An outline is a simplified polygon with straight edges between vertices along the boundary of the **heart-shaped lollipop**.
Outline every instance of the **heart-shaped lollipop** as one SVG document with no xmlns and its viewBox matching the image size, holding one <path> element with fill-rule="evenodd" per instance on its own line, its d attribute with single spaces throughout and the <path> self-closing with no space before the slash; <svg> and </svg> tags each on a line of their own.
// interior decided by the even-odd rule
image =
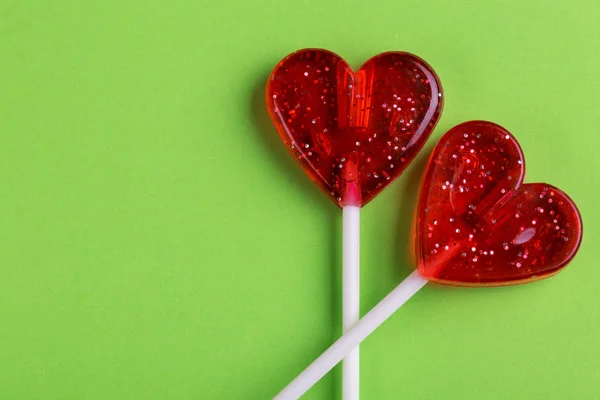
<svg viewBox="0 0 600 400">
<path fill-rule="evenodd" d="M 441 85 L 435 73 L 427 63 L 412 54 L 397 52 L 382 53 L 370 59 L 355 73 L 343 59 L 333 52 L 317 49 L 304 49 L 291 54 L 282 60 L 273 71 L 268 82 L 266 94 L 267 108 L 279 134 L 290 151 L 313 181 L 339 206 L 364 206 L 401 173 L 423 146 L 438 121 L 442 107 Z"/>
<path fill-rule="evenodd" d="M 445 134 L 435 147 L 424 178 L 417 213 L 417 252 L 418 270 L 412 273 L 276 396 L 275 400 L 296 400 L 389 317 L 430 280 L 439 283 L 471 286 L 480 285 L 487 286 L 523 283 L 551 276 L 559 271 L 575 256 L 582 238 L 582 224 L 580 215 L 573 201 L 560 190 L 546 184 L 522 184 L 525 170 L 523 154 L 515 138 L 502 127 L 486 121 L 472 121 L 458 125 Z"/>
<path fill-rule="evenodd" d="M 316 49 L 304 49 L 286 56 L 274 69 L 267 84 L 266 101 L 268 111 L 285 145 L 308 175 L 329 198 L 343 210 L 343 329 L 350 329 L 359 319 L 359 213 L 361 208 L 398 177 L 422 147 L 434 128 L 442 110 L 441 86 L 435 73 L 423 60 L 411 54 L 398 52 L 382 53 L 370 59 L 355 73 L 343 59 L 331 51 Z M 344 361 L 342 372 L 343 400 L 357 400 L 359 374 L 358 349 L 354 349 Z"/>
<path fill-rule="evenodd" d="M 440 283 L 456 285 L 502 285 L 520 283 L 553 275 L 566 265 L 577 251 L 582 237 L 581 218 L 573 201 L 563 191 L 544 183 L 523 184 L 525 169 L 524 156 L 515 138 L 501 126 L 486 121 L 470 121 L 454 127 L 441 138 L 432 155 L 423 182 L 417 214 L 417 259 L 419 271 L 424 278 Z"/>
</svg>

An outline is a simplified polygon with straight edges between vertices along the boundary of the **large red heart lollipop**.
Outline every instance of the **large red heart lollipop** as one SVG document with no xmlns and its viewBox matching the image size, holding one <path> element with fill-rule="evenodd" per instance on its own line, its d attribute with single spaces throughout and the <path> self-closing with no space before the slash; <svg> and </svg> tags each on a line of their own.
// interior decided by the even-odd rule
<svg viewBox="0 0 600 400">
<path fill-rule="evenodd" d="M 282 140 L 310 178 L 339 206 L 343 208 L 343 329 L 350 329 L 359 319 L 359 210 L 396 178 L 420 150 L 436 124 L 442 108 L 441 86 L 433 70 L 421 59 L 411 54 L 395 52 L 384 53 L 371 58 L 355 73 L 343 59 L 328 50 L 306 49 L 290 54 L 275 67 L 268 81 L 266 95 L 267 108 Z M 358 399 L 358 348 L 346 357 L 342 370 L 342 390 L 344 399 Z"/>
<path fill-rule="evenodd" d="M 363 206 L 398 176 L 420 150 L 437 123 L 442 107 L 441 86 L 435 73 L 423 60 L 411 54 L 398 52 L 382 53 L 370 59 L 355 73 L 341 57 L 327 50 L 306 49 L 292 53 L 279 63 L 269 78 L 266 94 L 267 108 L 281 138 L 312 180 L 339 206 Z"/>
<path fill-rule="evenodd" d="M 582 224 L 580 215 L 573 201 L 562 191 L 550 185 L 542 183 L 523 184 L 525 169 L 523 153 L 515 138 L 505 129 L 493 123 L 482 121 L 472 121 L 458 125 L 445 134 L 435 148 L 423 181 L 417 217 L 417 257 L 419 272 L 426 279 L 439 283 L 457 285 L 500 285 L 513 284 L 548 277 L 560 271 L 576 253 L 582 239 Z"/>
</svg>

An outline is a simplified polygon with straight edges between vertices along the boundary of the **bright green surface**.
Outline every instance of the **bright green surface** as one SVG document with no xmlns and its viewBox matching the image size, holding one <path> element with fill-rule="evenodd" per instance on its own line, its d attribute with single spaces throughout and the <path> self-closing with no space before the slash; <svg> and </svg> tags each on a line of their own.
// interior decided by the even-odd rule
<svg viewBox="0 0 600 400">
<path fill-rule="evenodd" d="M 408 50 L 425 58 L 439 73 L 447 95 L 444 115 L 424 151 L 400 179 L 364 209 L 362 221 L 362 311 L 366 312 L 408 273 L 406 258 L 409 224 L 423 163 L 437 138 L 454 124 L 470 119 L 488 119 L 504 125 L 519 138 L 528 160 L 528 181 L 548 181 L 569 193 L 581 208 L 586 231 L 581 251 L 571 266 L 555 278 L 525 286 L 494 289 L 426 288 L 362 345 L 362 399 L 597 399 L 600 392 L 600 227 L 600 158 L 600 77 L 600 2 L 516 2 L 511 3 L 396 1 L 169 1 L 0 1 L 0 399 L 188 399 L 247 400 L 269 399 L 340 334 L 340 213 L 299 171 L 267 120 L 262 101 L 265 79 L 278 60 L 293 50 L 309 46 L 330 48 L 356 65 L 383 50 Z M 305 399 L 338 399 L 340 370 L 336 369 L 309 392 Z"/>
</svg>

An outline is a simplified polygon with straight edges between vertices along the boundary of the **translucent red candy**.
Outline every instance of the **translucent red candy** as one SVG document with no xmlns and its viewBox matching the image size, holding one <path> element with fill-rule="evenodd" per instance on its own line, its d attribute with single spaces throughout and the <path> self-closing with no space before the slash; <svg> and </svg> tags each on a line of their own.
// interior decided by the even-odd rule
<svg viewBox="0 0 600 400">
<path fill-rule="evenodd" d="M 266 94 L 267 108 L 281 138 L 307 174 L 338 206 L 352 205 L 363 206 L 398 176 L 420 150 L 438 121 L 442 107 L 441 85 L 434 71 L 422 59 L 407 53 L 393 52 L 383 53 L 371 58 L 355 73 L 341 57 L 327 50 L 307 49 L 290 54 L 277 65 L 269 78 Z"/>
<path fill-rule="evenodd" d="M 575 204 L 564 192 L 550 185 L 542 183 L 523 184 L 525 169 L 523 153 L 515 138 L 503 128 L 490 122 L 472 121 L 456 126 L 444 135 L 434 149 L 423 181 L 417 213 L 417 260 L 420 274 L 429 280 L 449 285 L 504 285 L 521 283 L 550 276 L 558 272 L 573 258 L 579 247 L 582 236 L 582 221 Z"/>
</svg>

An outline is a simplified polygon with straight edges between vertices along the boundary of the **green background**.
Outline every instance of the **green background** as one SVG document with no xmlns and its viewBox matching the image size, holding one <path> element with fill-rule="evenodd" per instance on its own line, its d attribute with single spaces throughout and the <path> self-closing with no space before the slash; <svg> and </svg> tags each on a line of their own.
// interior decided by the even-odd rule
<svg viewBox="0 0 600 400">
<path fill-rule="evenodd" d="M 340 334 L 340 244 L 341 212 L 305 177 L 281 144 L 264 111 L 263 96 L 266 78 L 280 58 L 301 47 L 325 47 L 342 55 L 355 67 L 379 51 L 404 50 L 419 54 L 436 69 L 445 87 L 445 111 L 430 141 L 403 176 L 364 209 L 362 216 L 362 310 L 364 314 L 409 273 L 407 242 L 419 177 L 433 144 L 449 128 L 468 119 L 488 119 L 505 126 L 518 137 L 527 157 L 528 181 L 547 181 L 567 191 L 580 207 L 586 230 L 581 250 L 570 266 L 555 278 L 523 286 L 489 289 L 426 287 L 361 346 L 362 399 L 596 399 L 600 394 L 599 202 L 600 98 L 600 2 L 482 2 L 258 0 L 32 1 L 0 0 L 0 398 L 12 399 L 270 399 Z M 338 367 L 308 393 L 306 399 L 339 399 L 340 371 Z"/>
</svg>

